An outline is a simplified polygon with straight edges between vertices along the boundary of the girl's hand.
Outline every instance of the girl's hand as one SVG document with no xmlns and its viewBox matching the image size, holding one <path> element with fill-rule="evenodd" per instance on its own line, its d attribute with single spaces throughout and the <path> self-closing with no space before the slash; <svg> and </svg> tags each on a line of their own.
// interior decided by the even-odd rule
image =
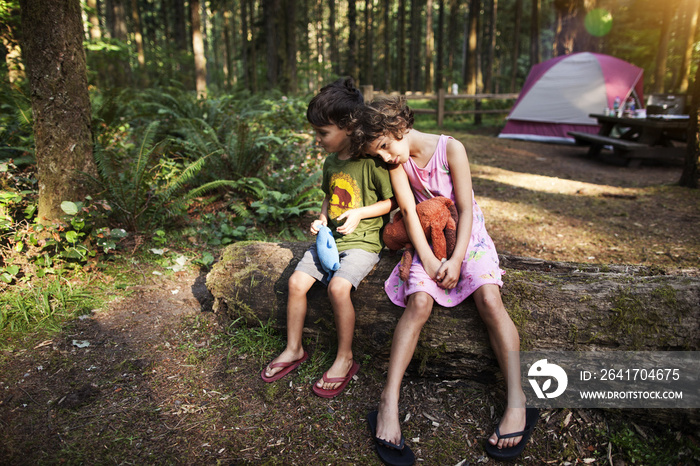
<svg viewBox="0 0 700 466">
<path fill-rule="evenodd" d="M 452 289 L 456 287 L 459 281 L 461 270 L 461 262 L 457 260 L 451 259 L 442 262 L 437 272 L 435 280 L 442 289 Z"/>
<path fill-rule="evenodd" d="M 310 227 L 310 231 L 313 235 L 317 235 L 321 226 L 327 226 L 327 222 L 324 220 L 318 219 L 313 222 L 312 223 Z"/>
<path fill-rule="evenodd" d="M 345 235 L 351 234 L 356 228 L 359 224 L 362 218 L 359 212 L 355 209 L 351 209 L 346 211 L 335 219 L 339 222 L 344 220 L 344 223 L 335 230 L 339 233 Z"/>
<path fill-rule="evenodd" d="M 440 285 L 440 281 L 436 278 L 441 267 L 442 263 L 433 255 L 429 260 L 425 261 L 421 261 L 425 271 L 428 275 L 430 277 Z"/>
</svg>

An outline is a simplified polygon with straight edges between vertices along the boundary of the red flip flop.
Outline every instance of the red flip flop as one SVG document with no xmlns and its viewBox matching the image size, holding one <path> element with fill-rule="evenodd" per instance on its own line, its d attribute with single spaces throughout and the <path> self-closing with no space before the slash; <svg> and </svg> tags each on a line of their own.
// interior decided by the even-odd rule
<svg viewBox="0 0 700 466">
<path fill-rule="evenodd" d="M 328 390 L 318 387 L 314 382 L 313 389 L 314 393 L 319 396 L 325 398 L 333 398 L 342 392 L 352 378 L 359 370 L 360 366 L 357 362 L 353 361 L 353 364 L 345 377 L 338 377 L 332 378 L 327 376 L 327 371 L 323 374 L 322 378 L 325 383 L 342 383 L 336 389 Z"/>
<path fill-rule="evenodd" d="M 295 361 L 287 362 L 281 362 L 268 364 L 270 368 L 282 367 L 283 369 L 272 376 L 268 378 L 265 374 L 265 369 L 261 372 L 261 376 L 262 380 L 268 383 L 273 382 L 280 379 L 285 376 L 298 367 L 302 362 L 306 361 L 309 357 L 308 353 L 305 350 L 303 356 L 299 359 Z"/>
</svg>

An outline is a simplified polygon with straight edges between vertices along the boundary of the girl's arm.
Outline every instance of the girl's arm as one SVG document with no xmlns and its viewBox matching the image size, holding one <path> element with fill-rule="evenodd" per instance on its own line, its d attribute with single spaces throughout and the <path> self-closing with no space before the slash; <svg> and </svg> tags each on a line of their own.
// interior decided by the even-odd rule
<svg viewBox="0 0 700 466">
<path fill-rule="evenodd" d="M 436 280 L 442 288 L 449 289 L 456 287 L 460 277 L 461 266 L 467 252 L 471 235 L 473 215 L 473 202 L 472 183 L 468 158 L 464 146 L 458 140 L 450 139 L 447 144 L 446 151 L 455 197 L 455 202 L 458 214 L 457 234 L 455 248 L 451 257 L 441 265 L 436 275 Z"/>
<path fill-rule="evenodd" d="M 401 165 L 396 165 L 389 168 L 392 185 L 396 199 L 401 210 L 408 235 L 415 250 L 419 256 L 426 272 L 430 277 L 435 278 L 441 263 L 434 254 L 422 229 L 416 210 L 415 198 L 405 171 Z"/>
<path fill-rule="evenodd" d="M 337 232 L 346 235 L 352 233 L 363 219 L 378 217 L 389 213 L 395 206 L 394 198 L 379 201 L 371 205 L 345 211 L 344 213 L 337 217 L 337 221 L 345 220 L 343 224 L 336 229 Z"/>
</svg>

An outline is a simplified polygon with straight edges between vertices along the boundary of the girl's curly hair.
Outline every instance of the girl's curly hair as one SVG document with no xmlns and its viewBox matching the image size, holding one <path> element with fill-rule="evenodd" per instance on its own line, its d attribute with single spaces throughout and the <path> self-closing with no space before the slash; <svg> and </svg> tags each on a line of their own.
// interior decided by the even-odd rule
<svg viewBox="0 0 700 466">
<path fill-rule="evenodd" d="M 405 96 L 389 97 L 376 99 L 355 112 L 349 126 L 351 133 L 351 153 L 358 154 L 363 153 L 367 145 L 379 138 L 386 135 L 398 140 L 402 139 L 405 133 L 413 127 L 414 121 L 414 113 L 407 105 Z"/>
</svg>

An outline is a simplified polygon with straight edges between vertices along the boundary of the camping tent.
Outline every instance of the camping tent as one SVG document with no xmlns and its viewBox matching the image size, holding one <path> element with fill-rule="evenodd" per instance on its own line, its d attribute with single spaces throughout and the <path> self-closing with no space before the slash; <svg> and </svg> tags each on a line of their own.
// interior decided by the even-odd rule
<svg viewBox="0 0 700 466">
<path fill-rule="evenodd" d="M 573 138 L 568 136 L 567 131 L 581 131 L 594 133 L 598 131 L 597 121 L 588 115 L 592 113 L 602 113 L 606 107 L 611 109 L 617 96 L 624 102 L 631 96 L 635 99 L 638 106 L 643 100 L 643 70 L 623 60 L 606 55 L 586 52 L 582 52 L 554 58 L 533 66 L 519 96 L 507 118 L 507 122 L 499 137 L 550 142 L 574 142 Z"/>
</svg>

